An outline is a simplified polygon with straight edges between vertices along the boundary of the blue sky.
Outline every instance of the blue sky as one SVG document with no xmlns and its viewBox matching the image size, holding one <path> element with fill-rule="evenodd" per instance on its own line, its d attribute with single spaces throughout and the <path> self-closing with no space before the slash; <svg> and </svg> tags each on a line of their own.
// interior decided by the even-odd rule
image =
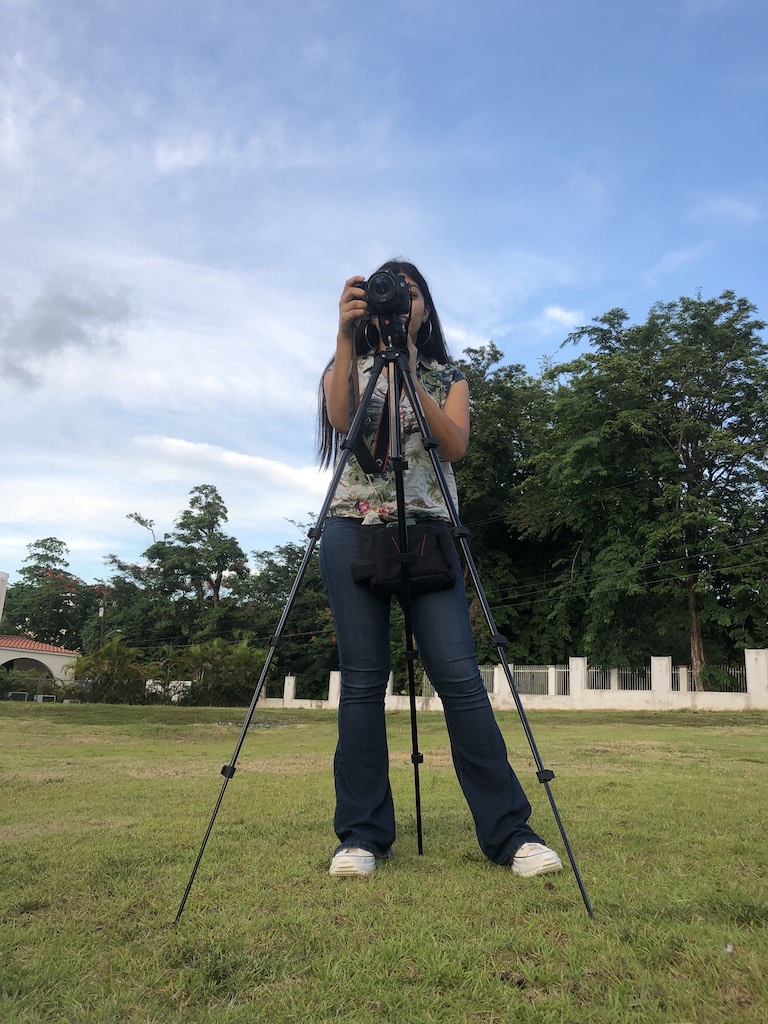
<svg viewBox="0 0 768 1024">
<path fill-rule="evenodd" d="M 768 7 L 763 0 L 541 0 L 536 5 L 509 0 L 417 0 L 362 4 L 345 0 L 0 0 L 0 509 L 0 568 L 15 576 L 33 540 L 54 535 L 68 544 L 71 569 L 88 581 L 106 577 L 103 554 L 138 560 L 150 537 L 125 516 L 138 511 L 166 532 L 196 484 L 215 484 L 229 509 L 229 529 L 249 552 L 303 537 L 288 520 L 305 521 L 321 504 L 329 480 L 314 469 L 315 391 L 335 336 L 338 297 L 344 280 L 400 253 L 416 261 L 428 277 L 454 353 L 492 339 L 510 360 L 537 372 L 540 358 L 556 355 L 569 330 L 618 305 L 639 321 L 655 301 L 732 289 L 750 299 L 767 319 Z"/>
</svg>

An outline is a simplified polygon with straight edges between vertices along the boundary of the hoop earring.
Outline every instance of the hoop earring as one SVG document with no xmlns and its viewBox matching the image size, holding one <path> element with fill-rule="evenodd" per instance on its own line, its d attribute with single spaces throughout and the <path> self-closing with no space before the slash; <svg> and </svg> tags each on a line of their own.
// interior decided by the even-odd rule
<svg viewBox="0 0 768 1024">
<path fill-rule="evenodd" d="M 363 335 L 364 339 L 367 345 L 370 350 L 375 350 L 378 346 L 378 339 L 372 342 L 369 333 L 369 329 L 371 325 L 371 321 L 367 320 L 364 328 Z"/>
<path fill-rule="evenodd" d="M 422 339 L 420 337 L 423 327 L 423 323 L 417 334 L 417 344 L 419 348 L 424 348 L 430 341 L 432 334 L 433 326 L 431 320 L 427 320 L 428 330 L 426 337 Z"/>
</svg>

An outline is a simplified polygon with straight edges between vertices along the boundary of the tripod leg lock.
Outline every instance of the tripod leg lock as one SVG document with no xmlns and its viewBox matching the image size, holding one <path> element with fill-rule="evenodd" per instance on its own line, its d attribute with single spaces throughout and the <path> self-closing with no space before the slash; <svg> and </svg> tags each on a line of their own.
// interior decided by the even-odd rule
<svg viewBox="0 0 768 1024">
<path fill-rule="evenodd" d="M 221 775 L 230 780 L 234 775 L 236 770 L 235 766 L 231 764 L 227 764 L 222 767 L 221 771 Z"/>
<path fill-rule="evenodd" d="M 554 780 L 555 776 L 554 772 L 548 769 L 543 769 L 537 772 L 537 778 L 540 783 L 546 783 L 550 782 Z"/>
<path fill-rule="evenodd" d="M 424 764 L 424 755 L 420 752 L 416 752 L 411 754 L 411 760 L 413 764 Z"/>
</svg>

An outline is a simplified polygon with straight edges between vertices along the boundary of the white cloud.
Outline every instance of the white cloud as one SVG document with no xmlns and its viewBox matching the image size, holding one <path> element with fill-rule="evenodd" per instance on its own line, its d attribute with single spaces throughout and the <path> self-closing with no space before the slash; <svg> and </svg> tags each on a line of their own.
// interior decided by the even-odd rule
<svg viewBox="0 0 768 1024">
<path fill-rule="evenodd" d="M 4 477 L 3 484 L 14 500 L 7 505 L 0 537 L 0 564 L 5 571 L 16 572 L 26 555 L 26 545 L 37 538 L 57 535 L 70 549 L 73 566 L 88 579 L 103 575 L 102 557 L 113 552 L 134 560 L 148 544 L 148 537 L 125 517 L 135 511 L 155 521 L 158 536 L 171 529 L 179 512 L 186 506 L 189 490 L 202 483 L 212 483 L 219 491 L 230 513 L 227 528 L 247 551 L 265 548 L 288 539 L 298 539 L 288 521 L 305 522 L 320 510 L 331 477 L 311 465 L 292 465 L 276 459 L 168 437 L 137 437 L 129 444 L 112 449 L 108 458 L 95 451 L 89 458 L 75 452 L 62 459 L 42 454 L 33 478 L 18 461 Z"/>
<path fill-rule="evenodd" d="M 89 3 L 0 0 L 0 254 L 5 373 L 0 376 L 3 415 L 3 535 L 17 546 L 0 546 L 0 567 L 15 568 L 36 536 L 58 535 L 79 553 L 140 551 L 144 537 L 124 516 L 138 510 L 168 528 L 194 485 L 212 482 L 230 507 L 232 531 L 247 549 L 289 536 L 285 518 L 303 518 L 321 502 L 322 479 L 312 467 L 316 386 L 335 337 L 338 295 L 345 278 L 401 251 L 427 272 L 453 353 L 494 340 L 509 358 L 535 364 L 544 347 L 596 312 L 643 302 L 659 280 L 674 290 L 725 279 L 760 303 L 765 293 L 759 232 L 731 229 L 756 224 L 764 206 L 762 193 L 739 194 L 740 153 L 762 167 L 766 142 L 748 128 L 763 116 L 761 57 L 734 18 L 734 55 L 721 43 L 722 19 L 703 18 L 681 56 L 678 36 L 663 29 L 669 10 L 637 20 L 625 4 L 571 13 L 562 0 L 549 21 L 511 4 L 482 4 L 469 22 L 458 0 L 398 0 L 393 9 L 409 13 L 392 24 L 390 8 L 329 0 L 286 0 L 281 4 Z M 706 92 L 700 118 L 729 127 L 734 143 L 703 159 L 701 122 L 678 114 Z M 637 50 L 653 43 L 654 75 L 637 77 Z M 739 77 L 759 87 L 739 94 L 739 119 L 730 116 Z M 687 205 L 689 237 L 681 237 L 675 211 Z M 511 32 L 521 42 L 514 62 L 503 49 Z M 393 46 L 370 46 L 391 25 Z M 48 286 L 64 271 L 78 288 Z M 717 9 L 717 1 L 699 0 L 690 13 Z M 621 141 L 632 138 L 649 147 L 642 155 Z M 610 69 L 588 55 L 610 52 Z M 86 302 L 84 281 L 103 301 Z"/>
<path fill-rule="evenodd" d="M 648 285 L 654 287 L 658 284 L 659 279 L 673 274 L 680 269 L 701 259 L 710 247 L 704 243 L 687 248 L 677 249 L 663 254 L 654 265 L 642 272 L 642 276 Z"/>
<path fill-rule="evenodd" d="M 547 306 L 538 320 L 544 330 L 558 330 L 563 329 L 570 330 L 584 322 L 584 313 L 580 310 L 570 311 L 558 306 Z"/>
<path fill-rule="evenodd" d="M 732 195 L 712 195 L 701 200 L 691 209 L 690 216 L 693 220 L 707 222 L 750 224 L 756 223 L 764 218 L 764 213 L 754 203 Z"/>
<path fill-rule="evenodd" d="M 160 174 L 170 174 L 197 168 L 210 162 L 216 151 L 215 143 L 203 132 L 194 132 L 182 139 L 163 139 L 156 142 L 154 148 L 154 165 Z"/>
</svg>

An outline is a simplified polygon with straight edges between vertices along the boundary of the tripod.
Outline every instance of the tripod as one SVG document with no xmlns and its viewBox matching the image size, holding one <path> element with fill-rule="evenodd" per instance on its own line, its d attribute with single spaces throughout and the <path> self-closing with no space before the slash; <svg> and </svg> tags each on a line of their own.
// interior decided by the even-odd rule
<svg viewBox="0 0 768 1024">
<path fill-rule="evenodd" d="M 411 609 L 410 572 L 404 477 L 407 464 L 403 457 L 399 404 L 401 389 L 409 400 L 452 524 L 452 532 L 461 550 L 481 604 L 491 637 L 513 697 L 537 770 L 537 778 L 544 786 L 588 915 L 593 919 L 594 913 L 550 786 L 555 774 L 544 766 L 506 657 L 506 638 L 498 632 L 467 540 L 468 531 L 462 525 L 437 453 L 438 441 L 430 435 L 426 418 L 415 388 L 409 365 L 405 331 L 400 321 L 385 321 L 381 319 L 383 347 L 376 352 L 370 378 L 341 449 L 328 492 L 318 516 L 317 525 L 308 531 L 308 543 L 274 635 L 269 639 L 269 649 L 232 756 L 220 771 L 224 780 L 175 919 L 177 926 L 184 910 L 228 785 L 235 773 L 238 759 L 276 651 L 283 639 L 284 629 L 348 461 L 357 442 L 380 374 L 385 370 L 387 377 L 390 460 L 394 474 L 398 516 L 399 550 L 405 553 L 401 560 L 402 582 L 401 606 L 403 611 L 412 743 L 411 758 L 414 770 L 418 854 L 423 853 L 419 766 L 424 760 L 418 749 L 415 674 L 414 664 L 417 654 L 413 641 Z"/>
</svg>

